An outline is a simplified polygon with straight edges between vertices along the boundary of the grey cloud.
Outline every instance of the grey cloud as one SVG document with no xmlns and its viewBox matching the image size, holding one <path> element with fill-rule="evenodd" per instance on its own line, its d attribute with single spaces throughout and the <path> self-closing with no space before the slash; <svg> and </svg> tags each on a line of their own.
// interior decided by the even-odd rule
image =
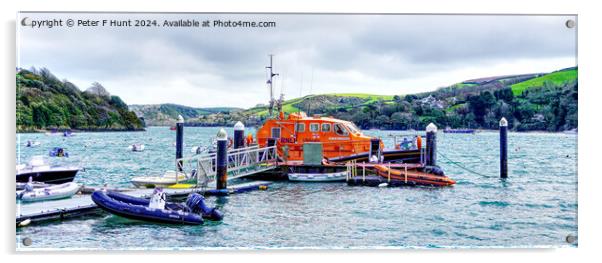
<svg viewBox="0 0 602 263">
<path fill-rule="evenodd" d="M 179 78 L 186 78 L 186 84 L 203 89 L 218 84 L 221 91 L 235 92 L 245 87 L 263 88 L 268 53 L 276 53 L 276 63 L 281 74 L 284 69 L 290 74 L 289 85 L 298 85 L 300 73 L 307 80 L 311 70 L 330 78 L 321 80 L 349 84 L 344 78 L 352 71 L 364 76 L 355 86 L 369 86 L 373 79 L 397 83 L 459 68 L 491 65 L 527 59 L 555 59 L 575 56 L 575 31 L 562 26 L 567 17 L 553 16 L 442 16 L 364 15 L 271 15 L 241 14 L 237 15 L 179 14 L 66 14 L 21 14 L 33 18 L 48 17 L 104 19 L 122 19 L 126 17 L 175 20 L 180 19 L 211 19 L 265 21 L 275 21 L 278 27 L 269 29 L 231 28 L 200 29 L 196 28 L 56 28 L 44 30 L 20 27 L 20 66 L 47 67 L 61 77 L 91 82 L 130 83 L 133 78 L 147 80 L 149 86 L 172 83 Z M 114 87 L 118 92 L 131 87 Z"/>
</svg>

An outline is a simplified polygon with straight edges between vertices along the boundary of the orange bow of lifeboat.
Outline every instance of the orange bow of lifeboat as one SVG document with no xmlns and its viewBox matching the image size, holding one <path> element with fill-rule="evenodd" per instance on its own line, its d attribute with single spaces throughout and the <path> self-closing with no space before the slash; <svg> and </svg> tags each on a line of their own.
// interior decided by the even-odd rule
<svg viewBox="0 0 602 263">
<path fill-rule="evenodd" d="M 389 178 L 393 180 L 401 181 L 407 184 L 412 185 L 440 186 L 449 186 L 457 183 L 452 179 L 446 176 L 433 174 L 419 171 L 415 169 L 407 170 L 407 175 L 405 170 L 393 169 L 384 165 L 375 165 L 374 167 L 377 174 L 382 177 Z"/>
</svg>

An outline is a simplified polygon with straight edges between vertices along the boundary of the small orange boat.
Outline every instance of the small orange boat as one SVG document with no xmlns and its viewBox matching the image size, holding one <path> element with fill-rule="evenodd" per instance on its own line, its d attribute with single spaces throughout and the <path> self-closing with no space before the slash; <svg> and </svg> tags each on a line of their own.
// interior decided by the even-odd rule
<svg viewBox="0 0 602 263">
<path fill-rule="evenodd" d="M 415 169 L 407 170 L 407 175 L 405 170 L 400 170 L 391 168 L 384 165 L 375 165 L 374 167 L 377 174 L 382 177 L 404 182 L 407 184 L 417 185 L 438 186 L 449 186 L 457 183 L 452 179 L 446 176 L 422 172 Z"/>
</svg>

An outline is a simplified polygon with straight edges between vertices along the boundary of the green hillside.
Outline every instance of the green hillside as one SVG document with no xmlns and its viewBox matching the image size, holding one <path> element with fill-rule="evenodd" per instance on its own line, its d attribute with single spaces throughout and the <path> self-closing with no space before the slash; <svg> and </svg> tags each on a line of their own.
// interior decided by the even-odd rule
<svg viewBox="0 0 602 263">
<path fill-rule="evenodd" d="M 546 82 L 554 86 L 558 86 L 577 80 L 578 71 L 575 67 L 571 69 L 558 71 L 550 73 L 540 77 L 535 78 L 512 85 L 511 86 L 513 94 L 517 96 L 521 94 L 526 90 L 530 88 L 543 87 Z"/>
<path fill-rule="evenodd" d="M 47 69 L 35 70 L 20 70 L 16 73 L 16 132 L 35 131 L 54 129 L 99 130 L 140 130 L 144 129 L 144 124 L 127 106 L 118 96 L 111 95 L 98 83 L 94 83 L 87 91 L 82 91 L 72 83 L 66 80 L 61 81 Z"/>
<path fill-rule="evenodd" d="M 202 116 L 218 113 L 228 113 L 242 109 L 231 107 L 220 107 L 198 108 L 169 103 L 165 104 L 137 105 L 130 105 L 129 108 L 136 113 L 137 116 L 143 118 L 148 126 L 171 126 L 178 120 L 178 116 L 181 115 L 186 121 L 196 119 Z"/>
<path fill-rule="evenodd" d="M 331 94 L 307 95 L 303 97 L 287 100 L 285 100 L 282 106 L 283 112 L 288 114 L 288 113 L 311 110 L 312 108 L 320 110 L 323 110 L 327 108 L 348 108 L 352 106 L 345 103 L 351 100 L 357 100 L 362 105 L 366 105 L 380 101 L 389 102 L 393 101 L 394 95 L 383 95 L 359 93 L 329 93 Z M 247 112 L 256 114 L 260 116 L 267 116 L 268 114 L 267 106 L 253 107 L 245 112 Z"/>
</svg>

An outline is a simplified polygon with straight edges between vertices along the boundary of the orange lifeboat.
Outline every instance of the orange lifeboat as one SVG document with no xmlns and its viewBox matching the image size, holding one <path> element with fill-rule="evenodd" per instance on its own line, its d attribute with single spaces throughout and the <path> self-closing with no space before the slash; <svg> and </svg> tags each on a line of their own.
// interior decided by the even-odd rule
<svg viewBox="0 0 602 263">
<path fill-rule="evenodd" d="M 323 156 L 329 158 L 348 156 L 368 152 L 370 149 L 371 137 L 364 135 L 358 127 L 351 122 L 333 118 L 317 116 L 309 117 L 303 112 L 289 114 L 287 119 L 281 112 L 278 118 L 268 119 L 263 126 L 258 129 L 257 134 L 257 142 L 262 147 L 266 147 L 268 138 L 275 138 L 277 141 L 277 147 L 280 156 L 284 156 L 287 160 L 296 161 L 303 160 L 303 144 L 309 142 L 322 142 Z M 380 149 L 384 148 L 382 141 L 380 141 Z"/>
</svg>

